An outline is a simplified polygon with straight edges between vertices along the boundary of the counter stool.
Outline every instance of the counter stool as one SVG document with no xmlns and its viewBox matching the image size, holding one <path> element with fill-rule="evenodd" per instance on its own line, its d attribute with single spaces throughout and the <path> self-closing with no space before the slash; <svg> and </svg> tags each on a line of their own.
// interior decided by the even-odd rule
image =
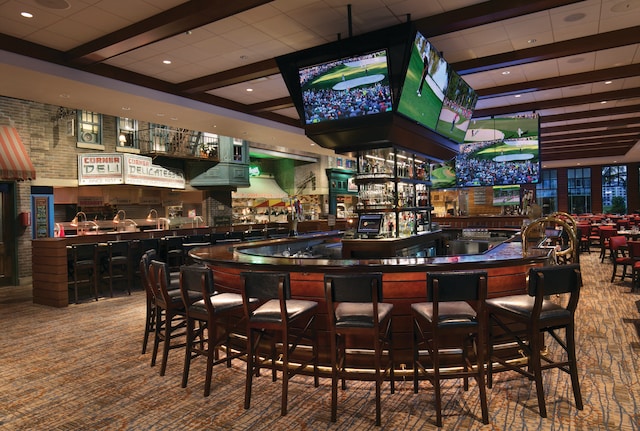
<svg viewBox="0 0 640 431">
<path fill-rule="evenodd" d="M 105 265 L 109 284 L 110 296 L 113 297 L 113 283 L 114 279 L 125 281 L 128 294 L 131 295 L 131 289 L 132 269 L 129 264 L 131 260 L 129 244 L 129 241 L 124 240 L 120 241 L 107 241 L 107 253 Z"/>
<path fill-rule="evenodd" d="M 486 303 L 490 326 L 488 345 L 489 349 L 488 353 L 489 357 L 487 373 L 488 387 L 492 388 L 493 362 L 497 362 L 506 369 L 515 371 L 535 382 L 540 416 L 547 417 L 542 376 L 542 370 L 556 368 L 570 375 L 577 410 L 584 409 L 580 390 L 575 349 L 574 317 L 578 302 L 580 290 L 582 284 L 579 264 L 531 268 L 529 272 L 528 287 L 528 294 L 510 296 L 488 299 Z M 493 346 L 498 342 L 514 342 L 515 340 L 528 359 L 526 363 L 512 363 L 494 355 Z M 548 355 L 541 352 L 544 346 L 544 333 L 548 333 L 567 354 L 567 360 L 555 360 Z M 566 305 L 562 305 L 544 296 L 567 294 L 568 298 L 562 298 Z M 564 328 L 565 340 L 561 339 L 554 331 Z M 498 334 L 498 327 L 504 333 Z"/>
<path fill-rule="evenodd" d="M 142 349 L 142 354 L 145 354 L 147 349 L 148 339 L 151 333 L 155 331 L 156 310 L 154 290 L 151 285 L 151 281 L 149 275 L 149 268 L 151 261 L 157 259 L 157 255 L 156 250 L 151 249 L 144 253 L 141 258 L 139 264 L 142 285 L 146 294 L 146 307 L 145 328 Z"/>
<path fill-rule="evenodd" d="M 89 243 L 85 244 L 73 244 L 70 249 L 71 257 L 69 264 L 69 271 L 71 275 L 74 293 L 75 304 L 79 302 L 78 288 L 80 284 L 86 284 L 90 286 L 94 293 L 95 300 L 98 301 L 98 280 L 97 247 L 97 243 Z"/>
<path fill-rule="evenodd" d="M 468 378 L 474 377 L 478 385 L 483 424 L 488 424 L 488 413 L 485 378 L 486 320 L 484 305 L 487 295 L 487 273 L 483 271 L 462 271 L 458 272 L 427 272 L 426 302 L 411 304 L 413 326 L 414 392 L 418 394 L 419 376 L 423 375 L 432 383 L 435 393 L 436 421 L 437 427 L 442 427 L 442 415 L 441 380 L 464 378 L 464 391 L 468 390 Z M 460 359 L 456 361 L 451 357 L 451 368 L 446 371 L 442 368 L 444 352 Z M 431 371 L 421 361 L 421 347 L 427 350 L 431 364 Z"/>
<path fill-rule="evenodd" d="M 276 381 L 276 343 L 281 342 L 282 382 L 281 416 L 287 415 L 288 380 L 309 365 L 313 365 L 315 387 L 319 386 L 318 363 L 318 342 L 316 334 L 315 321 L 318 302 L 291 298 L 289 273 L 252 272 L 242 272 L 241 276 L 244 282 L 244 288 L 242 292 L 244 311 L 247 324 L 247 354 L 246 381 L 244 407 L 247 410 L 250 406 L 252 379 L 254 374 L 258 377 L 262 361 L 259 356 L 260 343 L 263 338 L 270 338 L 271 354 L 272 381 Z M 306 339 L 312 345 L 312 351 L 307 360 L 302 361 L 294 368 L 290 369 L 289 358 L 298 346 L 299 342 Z"/>
<path fill-rule="evenodd" d="M 161 341 L 163 344 L 163 352 L 160 372 L 160 376 L 164 376 L 168 359 L 169 350 L 185 347 L 186 342 L 173 341 L 179 338 L 186 337 L 186 314 L 184 304 L 182 300 L 180 289 L 169 289 L 170 283 L 168 264 L 156 260 L 152 260 L 150 265 L 149 272 L 150 283 L 152 287 L 156 308 L 155 335 L 151 366 L 155 366 L 159 345 Z"/>
<path fill-rule="evenodd" d="M 232 355 L 230 336 L 233 326 L 231 312 L 242 310 L 243 299 L 242 295 L 234 293 L 214 293 L 213 273 L 209 267 L 197 265 L 181 266 L 180 275 L 180 286 L 183 301 L 185 305 L 187 320 L 187 333 L 182 385 L 184 389 L 187 385 L 191 361 L 198 356 L 205 356 L 207 361 L 204 397 L 209 396 L 211 384 L 213 366 L 226 362 L 227 367 L 231 367 L 231 360 L 244 355 L 244 349 Z M 218 353 L 221 346 L 225 346 L 225 358 L 219 358 Z"/>
<path fill-rule="evenodd" d="M 391 393 L 395 393 L 391 329 L 393 304 L 383 303 L 382 280 L 382 273 L 366 273 L 364 274 L 325 274 L 325 296 L 328 310 L 332 374 L 331 422 L 335 422 L 337 417 L 337 392 L 338 380 L 342 380 L 342 389 L 346 390 L 346 379 L 375 381 L 376 425 L 381 426 L 381 385 L 387 375 L 389 377 Z M 367 338 L 368 346 L 349 346 L 370 349 L 373 345 L 374 355 L 374 374 L 355 368 L 350 364 L 347 370 L 347 357 L 351 355 L 347 350 L 347 341 L 354 337 Z M 383 367 L 383 357 L 385 348 L 387 352 L 387 362 Z"/>
</svg>

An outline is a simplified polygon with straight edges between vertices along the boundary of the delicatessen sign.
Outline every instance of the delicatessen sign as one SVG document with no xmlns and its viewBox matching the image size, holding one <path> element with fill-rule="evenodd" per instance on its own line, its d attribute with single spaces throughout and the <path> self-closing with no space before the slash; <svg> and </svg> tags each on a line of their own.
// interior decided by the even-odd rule
<svg viewBox="0 0 640 431">
<path fill-rule="evenodd" d="M 152 158 L 144 156 L 127 154 L 84 154 L 78 156 L 79 185 L 129 184 L 182 189 L 186 188 L 184 174 L 178 170 L 172 170 L 153 164 Z"/>
</svg>

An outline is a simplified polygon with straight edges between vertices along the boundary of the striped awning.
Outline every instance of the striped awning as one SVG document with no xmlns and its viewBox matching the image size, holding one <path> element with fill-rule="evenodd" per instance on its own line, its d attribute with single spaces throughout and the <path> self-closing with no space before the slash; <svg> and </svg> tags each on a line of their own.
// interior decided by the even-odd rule
<svg viewBox="0 0 640 431">
<path fill-rule="evenodd" d="M 7 180 L 32 180 L 36 178 L 36 172 L 31 160 L 21 140 L 17 131 L 14 127 L 6 126 L 0 126 L 0 179 Z"/>
</svg>

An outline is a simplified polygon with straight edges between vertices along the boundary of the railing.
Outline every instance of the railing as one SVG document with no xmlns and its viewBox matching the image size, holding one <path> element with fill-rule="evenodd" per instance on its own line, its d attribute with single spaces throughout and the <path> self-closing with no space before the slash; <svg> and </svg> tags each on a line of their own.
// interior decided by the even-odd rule
<svg viewBox="0 0 640 431">
<path fill-rule="evenodd" d="M 206 136 L 201 132 L 178 128 L 175 129 L 162 126 L 164 127 L 153 127 L 137 131 L 135 135 L 135 139 L 142 154 L 165 154 L 173 157 L 196 158 L 211 160 L 218 160 L 219 156 L 219 146 L 217 138 L 212 136 Z"/>
</svg>

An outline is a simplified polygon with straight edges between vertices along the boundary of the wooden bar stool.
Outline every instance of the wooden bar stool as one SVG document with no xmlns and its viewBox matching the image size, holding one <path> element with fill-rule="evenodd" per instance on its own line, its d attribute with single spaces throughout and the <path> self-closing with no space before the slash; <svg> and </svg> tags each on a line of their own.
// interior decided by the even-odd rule
<svg viewBox="0 0 640 431">
<path fill-rule="evenodd" d="M 419 377 L 422 375 L 430 381 L 435 391 L 436 422 L 438 427 L 442 427 L 441 380 L 464 378 L 464 391 L 468 390 L 468 379 L 473 376 L 478 384 L 483 423 L 488 425 L 488 412 L 485 381 L 486 317 L 484 306 L 487 294 L 487 273 L 483 271 L 466 271 L 464 272 L 432 272 L 427 274 L 426 302 L 411 304 L 413 324 L 414 392 L 418 394 Z M 450 366 L 448 370 L 441 369 L 445 352 L 458 358 L 450 358 Z M 421 348 L 427 352 L 431 365 L 431 370 L 426 367 L 421 358 Z"/>
<path fill-rule="evenodd" d="M 338 380 L 342 380 L 342 390 L 346 389 L 346 379 L 375 381 L 376 425 L 381 426 L 381 386 L 387 375 L 390 382 L 391 394 L 395 391 L 392 341 L 391 330 L 393 304 L 383 303 L 382 280 L 382 273 L 368 273 L 364 274 L 325 274 L 325 296 L 327 305 L 331 343 L 330 348 L 332 367 L 331 421 L 335 422 L 337 418 L 337 392 Z M 347 352 L 347 341 L 354 337 L 366 338 L 366 348 L 370 351 L 372 345 L 374 356 L 374 373 L 356 367 L 351 363 L 347 369 L 347 357 L 352 354 Z M 383 358 L 385 348 L 387 352 L 387 361 L 383 367 Z M 360 349 L 364 346 L 352 346 Z"/>
<path fill-rule="evenodd" d="M 204 391 L 204 397 L 209 396 L 211 384 L 213 367 L 221 363 L 226 363 L 227 367 L 231 367 L 231 360 L 244 355 L 244 349 L 234 354 L 231 349 L 230 338 L 232 328 L 230 312 L 242 310 L 243 301 L 242 295 L 234 293 L 214 293 L 213 273 L 209 267 L 197 265 L 181 266 L 180 273 L 180 287 L 187 318 L 187 334 L 183 375 L 181 387 L 185 388 L 187 385 L 191 361 L 199 356 L 207 357 L 206 371 Z M 226 354 L 223 358 L 219 358 L 218 353 L 223 346 Z"/>
<path fill-rule="evenodd" d="M 251 272 L 242 272 L 241 276 L 244 282 L 243 303 L 247 325 L 247 364 L 244 409 L 250 408 L 252 379 L 254 375 L 258 376 L 262 361 L 259 356 L 260 343 L 263 338 L 270 338 L 271 356 L 272 380 L 276 382 L 276 372 L 277 342 L 281 342 L 282 380 L 281 416 L 287 415 L 288 380 L 309 365 L 313 365 L 314 381 L 315 387 L 319 386 L 318 363 L 318 342 L 316 334 L 315 321 L 318 303 L 314 301 L 291 299 L 289 273 Z M 312 345 L 312 352 L 294 368 L 290 368 L 289 358 L 302 340 L 307 340 Z"/>
<path fill-rule="evenodd" d="M 497 362 L 506 369 L 515 371 L 535 382 L 540 416 L 547 417 L 542 376 L 542 370 L 556 368 L 570 375 L 577 410 L 584 409 L 580 390 L 575 349 L 575 315 L 582 283 L 579 264 L 564 265 L 534 268 L 530 269 L 528 279 L 528 294 L 487 299 L 486 304 L 490 322 L 488 374 L 488 387 L 492 388 L 493 362 Z M 525 363 L 509 362 L 494 354 L 493 347 L 496 343 L 511 342 L 515 341 L 529 360 Z M 541 352 L 544 346 L 544 333 L 549 334 L 566 353 L 567 360 L 556 360 Z M 569 298 L 563 298 L 567 305 L 560 305 L 559 301 L 548 299 L 544 297 L 567 294 Z M 562 340 L 555 330 L 564 330 L 566 337 Z M 503 332 L 498 333 L 498 328 Z"/>
</svg>

